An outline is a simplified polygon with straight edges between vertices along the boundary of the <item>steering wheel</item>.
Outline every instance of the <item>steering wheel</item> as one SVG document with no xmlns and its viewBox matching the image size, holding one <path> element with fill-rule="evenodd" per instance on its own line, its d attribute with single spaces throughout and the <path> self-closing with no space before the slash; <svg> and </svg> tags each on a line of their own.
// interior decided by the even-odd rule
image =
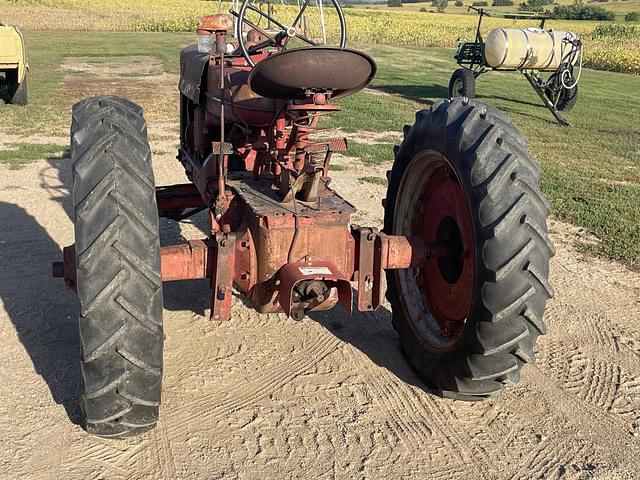
<svg viewBox="0 0 640 480">
<path fill-rule="evenodd" d="M 230 11 L 236 18 L 236 36 L 239 48 L 249 65 L 253 67 L 255 63 L 250 56 L 257 52 L 270 49 L 276 51 L 305 46 L 330 46 L 344 48 L 346 44 L 346 24 L 343 11 L 337 0 L 296 0 L 297 3 L 288 3 L 284 0 L 244 0 L 238 12 Z"/>
</svg>

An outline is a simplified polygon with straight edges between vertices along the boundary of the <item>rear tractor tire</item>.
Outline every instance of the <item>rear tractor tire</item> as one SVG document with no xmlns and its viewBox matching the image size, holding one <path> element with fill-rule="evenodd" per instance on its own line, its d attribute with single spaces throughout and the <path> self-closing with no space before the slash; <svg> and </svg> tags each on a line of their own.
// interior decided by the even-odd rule
<svg viewBox="0 0 640 480">
<path fill-rule="evenodd" d="M 445 247 L 443 256 L 429 259 L 419 268 L 387 271 L 388 295 L 393 311 L 393 321 L 406 357 L 430 390 L 442 396 L 462 400 L 479 400 L 498 394 L 506 384 L 518 382 L 522 365 L 535 361 L 533 349 L 538 336 L 546 332 L 543 316 L 546 301 L 554 295 L 548 281 L 549 262 L 555 251 L 548 237 L 546 221 L 550 209 L 539 188 L 539 165 L 528 155 L 525 138 L 499 110 L 474 101 L 460 98 L 438 102 L 429 110 L 417 112 L 415 125 L 405 127 L 405 137 L 396 154 L 389 180 L 385 211 L 385 232 L 389 234 L 419 236 L 426 242 Z"/>
<path fill-rule="evenodd" d="M 449 98 L 466 97 L 471 99 L 476 97 L 476 78 L 471 70 L 464 68 L 459 68 L 454 71 L 451 77 L 449 85 Z"/>
<path fill-rule="evenodd" d="M 163 362 L 162 290 L 161 286 L 159 233 L 154 181 L 146 125 L 141 107 L 127 100 L 116 97 L 93 97 L 74 105 L 71 132 L 71 156 L 73 164 L 73 201 L 75 213 L 75 238 L 78 294 L 80 301 L 81 380 L 80 405 L 86 430 L 92 434 L 111 437 L 133 436 L 153 428 L 158 420 Z"/>
</svg>

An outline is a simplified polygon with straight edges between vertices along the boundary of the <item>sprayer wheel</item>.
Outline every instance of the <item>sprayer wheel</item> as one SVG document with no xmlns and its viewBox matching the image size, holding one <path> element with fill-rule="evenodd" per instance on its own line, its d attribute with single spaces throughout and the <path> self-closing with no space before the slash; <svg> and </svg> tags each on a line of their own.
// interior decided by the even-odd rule
<svg viewBox="0 0 640 480">
<path fill-rule="evenodd" d="M 573 88 L 569 89 L 563 88 L 560 93 L 560 97 L 556 106 L 557 110 L 561 112 L 565 112 L 569 111 L 573 109 L 577 102 L 578 92 L 578 87 L 576 84 Z"/>
<path fill-rule="evenodd" d="M 452 75 L 449 84 L 449 98 L 455 98 L 460 97 L 475 98 L 476 94 L 476 80 L 472 71 L 465 68 L 457 68 Z"/>
<path fill-rule="evenodd" d="M 163 331 L 162 322 L 162 293 L 158 220 L 154 181 L 146 126 L 141 107 L 119 97 L 93 97 L 74 105 L 71 132 L 71 156 L 73 164 L 73 201 L 75 213 L 75 238 L 78 294 L 80 302 L 81 379 L 80 402 L 85 427 L 88 432 L 99 436 L 120 437 L 132 436 L 153 428 L 157 422 L 161 395 Z"/>
<path fill-rule="evenodd" d="M 554 76 L 545 90 L 545 93 L 551 102 L 556 105 L 556 110 L 560 112 L 567 112 L 573 109 L 577 102 L 578 92 L 578 84 L 569 89 L 565 88 L 558 84 L 557 76 Z M 560 96 L 559 97 L 556 104 L 556 95 Z M 575 82 L 573 78 L 570 78 L 571 82 Z"/>
<path fill-rule="evenodd" d="M 548 238 L 546 220 L 550 209 L 539 188 L 539 167 L 526 151 L 526 140 L 502 112 L 477 102 L 460 98 L 438 102 L 431 110 L 418 111 L 414 126 L 405 127 L 405 138 L 397 150 L 389 181 L 385 211 L 385 232 L 389 234 L 419 236 L 426 242 L 446 247 L 444 256 L 429 259 L 419 268 L 387 271 L 388 295 L 392 308 L 394 325 L 399 334 L 402 348 L 409 361 L 430 389 L 442 396 L 465 400 L 479 400 L 499 393 L 507 383 L 517 382 L 522 365 L 534 360 L 533 347 L 538 336 L 547 332 L 542 319 L 546 302 L 553 294 L 548 282 L 549 260 L 555 251 Z"/>
</svg>

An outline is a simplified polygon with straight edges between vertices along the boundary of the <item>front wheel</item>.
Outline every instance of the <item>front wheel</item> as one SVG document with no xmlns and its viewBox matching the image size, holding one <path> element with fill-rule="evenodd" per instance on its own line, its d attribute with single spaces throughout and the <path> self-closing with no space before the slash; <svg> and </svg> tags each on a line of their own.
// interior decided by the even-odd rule
<svg viewBox="0 0 640 480">
<path fill-rule="evenodd" d="M 429 259 L 419 268 L 387 271 L 388 295 L 393 311 L 393 323 L 399 334 L 402 348 L 412 366 L 431 389 L 442 396 L 465 400 L 478 400 L 499 393 L 507 383 L 517 382 L 522 365 L 534 360 L 533 348 L 538 336 L 546 332 L 543 317 L 545 304 L 553 292 L 548 282 L 549 260 L 555 251 L 548 238 L 546 220 L 550 209 L 539 188 L 539 166 L 527 153 L 525 139 L 500 111 L 477 102 L 461 98 L 441 102 L 417 114 L 415 125 L 406 127 L 404 140 L 397 150 L 394 164 L 390 174 L 385 211 L 385 233 L 420 237 L 427 243 L 443 246 L 443 256 Z"/>
<path fill-rule="evenodd" d="M 476 80 L 472 71 L 465 68 L 459 68 L 454 71 L 451 77 L 449 84 L 449 98 L 455 98 L 460 97 L 475 98 L 476 94 Z"/>
</svg>

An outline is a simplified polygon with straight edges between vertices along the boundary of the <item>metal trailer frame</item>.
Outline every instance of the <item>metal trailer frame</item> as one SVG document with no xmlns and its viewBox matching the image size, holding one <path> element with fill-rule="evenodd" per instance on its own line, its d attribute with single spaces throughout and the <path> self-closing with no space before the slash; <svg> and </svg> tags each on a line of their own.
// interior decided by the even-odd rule
<svg viewBox="0 0 640 480">
<path fill-rule="evenodd" d="M 481 33 L 481 26 L 483 17 L 497 16 L 482 8 L 469 6 L 467 10 L 475 10 L 479 15 L 474 42 L 466 42 L 460 41 L 459 46 L 454 56 L 457 64 L 461 67 L 471 71 L 475 79 L 491 70 L 518 72 L 522 73 L 541 100 L 543 104 L 551 113 L 561 126 L 572 126 L 569 122 L 561 116 L 557 108 L 557 103 L 560 96 L 556 94 L 556 102 L 552 101 L 546 93 L 551 79 L 543 80 L 540 76 L 540 72 L 536 70 L 515 68 L 495 68 L 487 65 L 485 58 L 485 43 Z M 513 12 L 496 15 L 502 18 L 521 20 L 540 20 L 538 28 L 544 29 L 546 20 L 550 17 L 540 14 L 530 13 Z"/>
</svg>

